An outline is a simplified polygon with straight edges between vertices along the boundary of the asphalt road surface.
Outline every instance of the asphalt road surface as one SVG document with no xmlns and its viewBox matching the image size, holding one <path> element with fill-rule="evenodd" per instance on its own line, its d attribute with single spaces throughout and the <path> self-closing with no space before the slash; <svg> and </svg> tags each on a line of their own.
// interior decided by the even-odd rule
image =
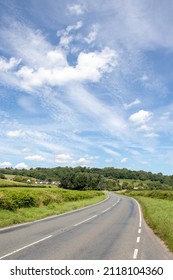
<svg viewBox="0 0 173 280">
<path fill-rule="evenodd" d="M 157 238 L 144 222 L 139 205 L 134 199 L 110 193 L 109 198 L 99 204 L 61 215 L 54 216 L 46 219 L 7 228 L 0 230 L 0 259 L 17 260 L 54 260 L 58 259 L 63 260 L 129 260 L 135 259 L 152 260 L 166 260 L 173 259 L 173 254 L 169 252 L 162 242 Z"/>
</svg>

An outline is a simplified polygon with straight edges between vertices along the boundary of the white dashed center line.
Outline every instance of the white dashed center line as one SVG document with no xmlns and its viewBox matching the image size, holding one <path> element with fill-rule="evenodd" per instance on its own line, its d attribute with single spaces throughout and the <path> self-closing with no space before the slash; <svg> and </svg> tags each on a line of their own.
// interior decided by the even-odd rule
<svg viewBox="0 0 173 280">
<path fill-rule="evenodd" d="M 138 254 L 138 249 L 136 249 L 134 250 L 133 259 L 136 259 Z"/>
<path fill-rule="evenodd" d="M 0 257 L 0 259 L 4 259 L 4 258 L 14 254 L 25 249 L 41 242 L 52 237 L 54 235 L 50 235 L 46 237 L 35 242 L 29 244 L 14 251 L 5 255 Z"/>
<path fill-rule="evenodd" d="M 73 226 L 77 226 L 90 220 L 93 219 L 99 215 L 95 215 L 91 217 L 76 224 Z"/>
</svg>

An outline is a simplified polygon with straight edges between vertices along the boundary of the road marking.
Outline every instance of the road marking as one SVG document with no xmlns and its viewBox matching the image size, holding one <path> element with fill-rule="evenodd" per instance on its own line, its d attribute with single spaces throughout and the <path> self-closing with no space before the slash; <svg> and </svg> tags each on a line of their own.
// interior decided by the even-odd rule
<svg viewBox="0 0 173 280">
<path fill-rule="evenodd" d="M 0 259 L 3 259 L 18 252 L 30 247 L 34 245 L 44 241 L 52 237 L 54 235 L 50 235 L 46 237 L 35 242 L 31 243 L 27 245 L 12 252 L 0 257 Z"/>
<path fill-rule="evenodd" d="M 110 210 L 112 208 L 110 207 L 106 209 L 101 212 L 104 213 Z"/>
<path fill-rule="evenodd" d="M 138 206 L 139 212 L 139 228 L 141 228 L 142 224 L 142 215 L 140 206 L 138 202 L 136 201 Z"/>
<path fill-rule="evenodd" d="M 95 215 L 91 217 L 76 224 L 73 226 L 77 226 L 90 220 L 98 216 L 99 215 Z"/>
<path fill-rule="evenodd" d="M 139 228 L 143 227 L 142 226 L 142 214 L 140 206 L 137 200 L 133 198 L 131 199 L 135 200 L 136 203 L 138 207 L 139 213 Z"/>
<path fill-rule="evenodd" d="M 141 233 L 141 229 L 139 227 L 138 231 L 139 235 Z"/>
<path fill-rule="evenodd" d="M 117 202 L 112 205 L 113 206 L 117 205 L 119 203 L 120 199 L 120 197 Z"/>
<path fill-rule="evenodd" d="M 105 202 L 105 201 L 109 200 L 110 196 L 108 192 L 108 197 L 105 199 L 95 204 L 94 204 L 87 206 L 74 210 L 69 211 L 61 214 L 55 215 L 53 215 L 49 217 L 44 218 L 30 222 L 23 223 L 16 225 L 14 225 L 2 228 L 1 230 L 0 228 L 0 232 L 2 232 L 8 230 L 12 230 L 16 228 L 25 226 L 26 225 L 31 225 L 35 223 L 38 223 L 43 221 L 50 220 L 55 218 L 59 218 L 60 217 L 65 216 L 72 213 L 72 214 L 76 212 L 80 212 L 79 211 L 94 207 L 100 204 Z"/>
<path fill-rule="evenodd" d="M 140 241 L 140 237 L 138 235 L 136 242 L 139 243 Z"/>
<path fill-rule="evenodd" d="M 136 259 L 138 254 L 138 249 L 135 249 L 134 252 L 133 259 Z"/>
</svg>

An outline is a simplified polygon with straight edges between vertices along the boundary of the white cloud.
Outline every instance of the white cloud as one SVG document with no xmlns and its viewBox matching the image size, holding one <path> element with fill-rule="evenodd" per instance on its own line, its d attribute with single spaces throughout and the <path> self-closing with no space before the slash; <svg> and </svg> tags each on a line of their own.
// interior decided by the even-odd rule
<svg viewBox="0 0 173 280">
<path fill-rule="evenodd" d="M 90 159 L 83 157 L 84 158 L 80 158 L 75 162 L 78 163 L 80 166 L 81 164 L 84 165 L 89 164 L 90 163 Z"/>
<path fill-rule="evenodd" d="M 91 163 L 93 161 L 99 158 L 97 157 L 99 156 L 89 156 L 87 155 L 83 157 L 77 158 L 70 156 L 72 155 L 66 154 L 60 154 L 56 155 L 55 161 L 56 163 L 72 165 L 87 165 Z"/>
<path fill-rule="evenodd" d="M 45 161 L 45 158 L 43 156 L 39 155 L 33 155 L 31 156 L 26 156 L 25 158 L 26 160 L 40 162 Z"/>
<path fill-rule="evenodd" d="M 171 114 L 170 112 L 165 112 L 167 113 L 163 113 L 160 118 L 162 120 L 168 120 Z"/>
<path fill-rule="evenodd" d="M 66 31 L 68 33 L 75 30 L 79 30 L 83 25 L 83 22 L 82 21 L 78 21 L 76 24 L 67 26 Z"/>
<path fill-rule="evenodd" d="M 70 13 L 74 15 L 82 15 L 84 12 L 84 10 L 82 6 L 78 4 L 70 4 L 72 5 L 68 5 L 67 8 Z"/>
<path fill-rule="evenodd" d="M 19 169 L 28 169 L 29 167 L 23 162 L 19 163 L 18 164 L 14 166 L 14 168 Z"/>
<path fill-rule="evenodd" d="M 12 167 L 12 164 L 9 162 L 1 162 L 0 165 L 0 167 L 4 168 L 8 168 Z"/>
<path fill-rule="evenodd" d="M 114 161 L 113 160 L 112 158 L 108 158 L 110 159 L 106 159 L 105 162 L 109 163 Z"/>
<path fill-rule="evenodd" d="M 0 57 L 0 71 L 6 71 L 10 70 L 18 65 L 19 65 L 21 60 L 15 59 L 17 58 L 12 57 L 8 60 L 5 58 Z"/>
<path fill-rule="evenodd" d="M 124 157 L 126 158 L 124 158 L 119 162 L 123 163 L 126 163 L 128 159 L 129 158 Z"/>
<path fill-rule="evenodd" d="M 8 137 L 15 138 L 23 137 L 27 134 L 23 131 L 21 130 L 15 130 L 13 131 L 8 131 L 7 134 Z"/>
<path fill-rule="evenodd" d="M 134 123 L 139 124 L 144 123 L 150 120 L 152 116 L 152 113 L 148 111 L 142 110 L 141 110 L 136 113 L 132 114 L 129 118 L 130 121 Z"/>
<path fill-rule="evenodd" d="M 76 24 L 72 25 L 68 25 L 65 29 L 59 30 L 57 31 L 57 35 L 59 38 L 59 44 L 61 48 L 65 48 L 67 51 L 69 48 L 70 43 L 78 38 L 79 37 L 73 34 L 75 30 L 76 31 L 79 30 L 83 26 L 83 22 L 82 21 L 78 21 Z M 71 51 L 71 48 L 70 49 Z"/>
<path fill-rule="evenodd" d="M 127 109 L 137 105 L 141 104 L 141 101 L 139 99 L 135 99 L 134 101 L 128 104 L 126 102 L 124 105 L 125 109 Z"/>
<path fill-rule="evenodd" d="M 46 67 L 49 68 L 49 67 L 51 68 L 56 67 L 60 68 L 67 67 L 68 65 L 65 52 L 64 53 L 62 49 L 54 49 L 50 51 L 49 51 L 46 56 L 47 56 L 46 63 Z"/>
<path fill-rule="evenodd" d="M 60 154 L 56 155 L 56 157 L 55 162 L 58 163 L 72 163 L 73 159 L 72 158 L 69 154 Z"/>
<path fill-rule="evenodd" d="M 97 82 L 101 78 L 103 74 L 107 72 L 111 72 L 117 64 L 117 59 L 118 55 L 116 51 L 107 47 L 100 52 L 87 52 L 89 53 L 82 52 L 78 55 L 77 64 L 75 67 L 69 66 L 62 50 L 52 52 L 47 55 L 48 59 L 47 63 L 47 67 L 41 67 L 35 70 L 27 66 L 23 66 L 16 74 L 16 76 L 21 82 L 21 86 L 26 89 L 31 89 L 35 87 L 40 87 L 46 85 L 54 86 L 59 85 L 65 85 L 71 82 L 79 82 L 92 81 Z M 56 63 L 52 58 L 56 57 Z"/>
<path fill-rule="evenodd" d="M 149 77 L 145 74 L 141 76 L 140 80 L 143 81 L 148 81 L 149 79 Z"/>
<path fill-rule="evenodd" d="M 91 28 L 91 30 L 87 37 L 84 38 L 85 41 L 89 44 L 93 42 L 93 40 L 94 42 L 96 38 L 98 33 L 98 25 L 97 24 L 93 24 Z"/>
<path fill-rule="evenodd" d="M 146 124 L 142 124 L 141 126 L 137 128 L 137 131 L 151 131 L 153 128 L 150 126 Z"/>
<path fill-rule="evenodd" d="M 125 126 L 126 125 L 122 117 L 117 112 L 107 105 L 106 105 L 97 98 L 87 91 L 83 86 L 79 86 L 73 85 L 68 88 L 69 92 L 68 96 L 69 100 L 72 104 L 73 108 L 75 105 L 75 110 L 83 115 L 83 114 L 89 118 L 93 117 L 92 118 L 92 122 L 96 123 L 95 124 L 95 129 L 101 130 L 105 132 L 106 131 L 114 135 L 117 134 L 115 135 L 123 134 Z M 92 125 L 91 123 L 90 126 Z"/>
<path fill-rule="evenodd" d="M 154 138 L 160 136 L 156 133 L 152 132 L 151 133 L 147 133 L 146 132 L 145 137 Z"/>
<path fill-rule="evenodd" d="M 102 146 L 101 148 L 107 153 L 111 155 L 116 157 L 120 157 L 122 155 L 120 153 L 115 151 L 110 148 Z"/>
<path fill-rule="evenodd" d="M 116 65 L 117 67 L 118 61 L 118 53 L 114 50 L 107 47 L 100 52 L 93 52 L 87 53 L 81 52 L 78 57 L 78 63 L 77 67 L 76 67 L 80 74 L 79 75 L 80 79 L 85 80 L 98 81 L 101 77 L 104 72 L 111 72 Z"/>
</svg>

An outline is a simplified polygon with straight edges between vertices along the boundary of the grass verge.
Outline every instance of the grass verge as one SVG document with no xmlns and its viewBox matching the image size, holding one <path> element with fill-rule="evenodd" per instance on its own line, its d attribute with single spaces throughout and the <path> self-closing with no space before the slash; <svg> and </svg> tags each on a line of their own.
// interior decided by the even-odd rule
<svg viewBox="0 0 173 280">
<path fill-rule="evenodd" d="M 168 200 L 164 199 L 159 199 L 147 197 L 138 196 L 134 196 L 134 197 L 140 204 L 141 205 L 144 217 L 148 225 L 152 228 L 156 235 L 157 235 L 163 240 L 170 250 L 172 253 L 173 251 L 173 201 Z"/>
<path fill-rule="evenodd" d="M 105 199 L 107 195 L 101 192 L 93 191 L 80 192 L 76 191 L 72 191 L 56 189 L 44 190 L 32 190 L 32 195 L 38 199 L 39 203 L 36 207 L 24 207 L 18 208 L 14 210 L 0 209 L 0 228 L 12 225 L 36 220 L 50 216 L 60 214 L 77 209 L 91 205 L 99 202 Z M 3 195 L 6 194 L 9 200 L 9 192 L 12 197 L 14 194 L 14 188 L 10 191 L 8 188 L 8 192 L 4 190 Z M 15 194 L 21 195 L 21 192 L 26 194 L 26 189 L 22 191 L 20 188 L 20 193 L 17 189 Z M 45 203 L 45 198 L 46 199 L 46 206 Z"/>
</svg>

